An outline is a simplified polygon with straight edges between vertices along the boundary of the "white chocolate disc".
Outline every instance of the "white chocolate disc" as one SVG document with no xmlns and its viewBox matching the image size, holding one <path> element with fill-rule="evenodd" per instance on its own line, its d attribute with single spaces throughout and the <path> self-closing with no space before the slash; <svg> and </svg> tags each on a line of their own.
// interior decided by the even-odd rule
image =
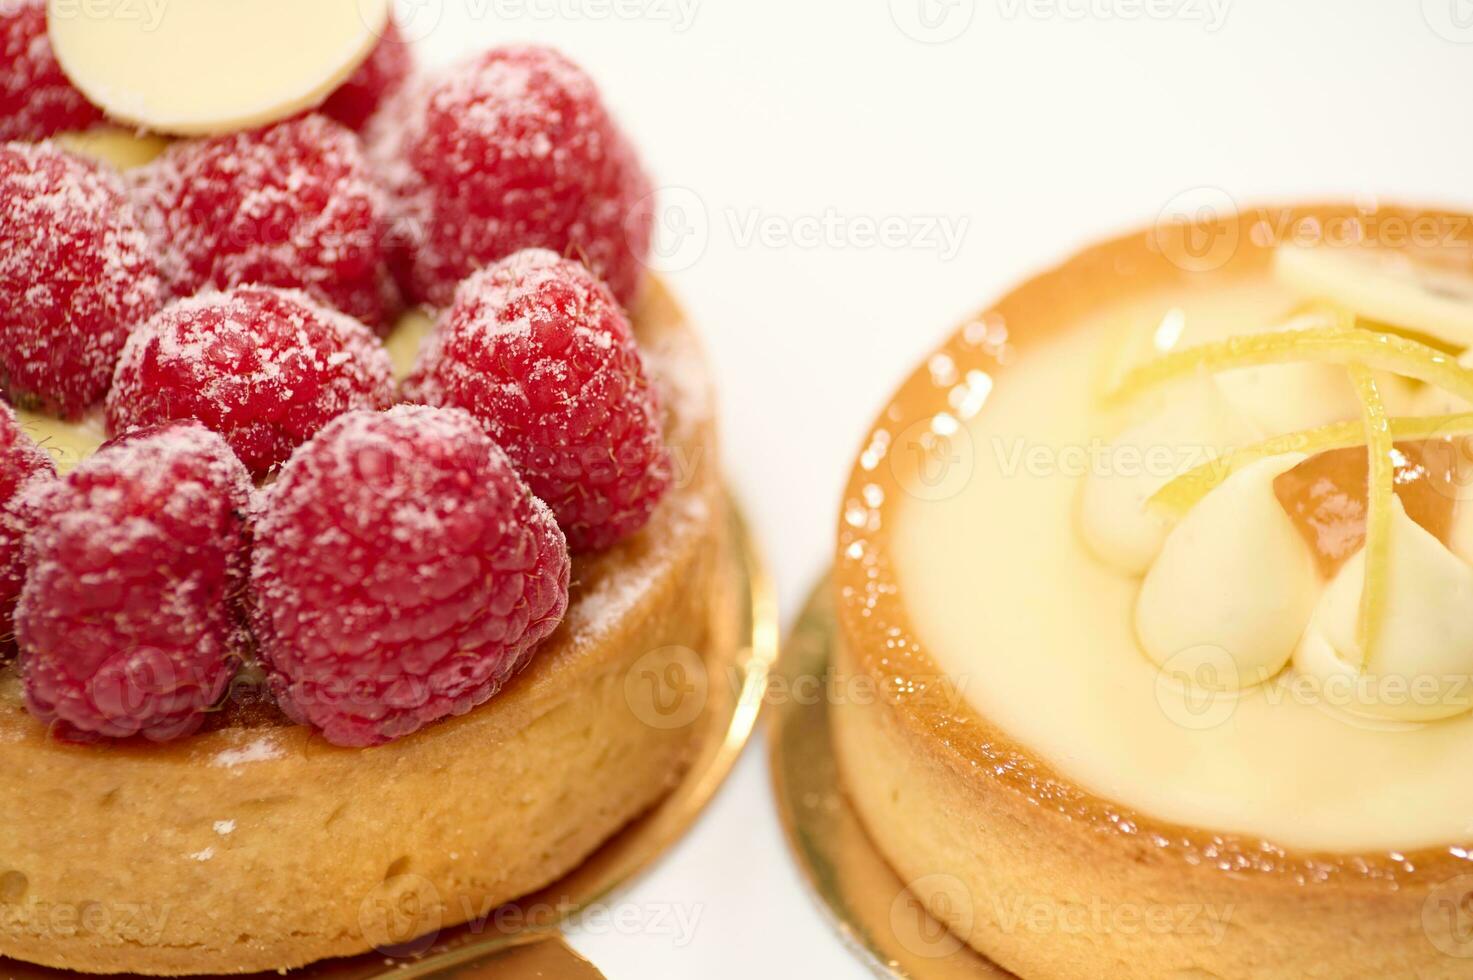
<svg viewBox="0 0 1473 980">
<path fill-rule="evenodd" d="M 48 0 L 49 35 L 58 61 L 73 84 L 114 119 L 161 133 L 195 135 L 229 132 L 269 124 L 320 103 L 364 61 L 387 27 L 390 0 L 169 0 L 161 4 L 90 4 L 82 0 Z"/>
<path fill-rule="evenodd" d="M 1393 250 L 1323 246 L 1309 247 L 1286 245 L 1275 250 L 1275 272 L 1280 279 L 1309 298 L 1326 299 L 1343 306 L 1366 319 L 1417 332 L 1459 347 L 1473 347 L 1473 275 L 1457 269 L 1434 266 Z"/>
</svg>

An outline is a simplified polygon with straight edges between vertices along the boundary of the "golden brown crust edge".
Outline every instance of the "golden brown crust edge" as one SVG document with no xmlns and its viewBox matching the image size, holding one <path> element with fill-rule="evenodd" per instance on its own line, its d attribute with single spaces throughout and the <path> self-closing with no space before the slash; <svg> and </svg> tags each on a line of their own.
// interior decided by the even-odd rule
<svg viewBox="0 0 1473 980">
<path fill-rule="evenodd" d="M 833 708 L 835 740 L 846 787 L 874 840 L 907 881 L 931 876 L 960 894 L 920 896 L 976 948 L 1030 980 L 1058 977 L 1449 977 L 1470 975 L 1469 961 L 1444 955 L 1435 915 L 1450 883 L 1473 870 L 1465 847 L 1357 855 L 1301 853 L 1262 840 L 1167 824 L 1090 794 L 1061 776 L 964 703 L 913 636 L 887 555 L 885 507 L 869 507 L 867 499 L 895 500 L 904 494 L 899 467 L 886 464 L 885 452 L 898 435 L 945 409 L 945 394 L 923 368 L 910 378 L 877 421 L 846 493 L 835 564 L 841 667 L 881 692 L 904 692 L 870 704 L 840 703 Z M 1087 251 L 1022 286 L 976 318 L 942 347 L 959 371 L 1004 372 L 1011 357 L 1072 320 L 1130 276 L 1131 288 L 1192 284 L 1198 276 L 1229 277 L 1261 273 L 1283 232 L 1313 221 L 1322 233 L 1336 222 L 1434 221 L 1440 238 L 1473 254 L 1473 231 L 1466 216 L 1386 207 L 1373 211 L 1330 205 L 1261 209 L 1212 222 L 1209 232 L 1234 243 L 1229 257 L 1197 271 L 1183 257 L 1183 230 L 1168 228 L 1123 237 Z M 1121 923 L 1173 911 L 1178 919 L 1173 929 Z M 1012 913 L 1019 909 L 1053 928 L 1034 929 Z M 1223 924 L 1216 930 L 1203 918 L 1214 913 Z M 959 905 L 971 911 L 968 922 L 957 920 Z"/>
<path fill-rule="evenodd" d="M 666 387 L 670 438 L 677 455 L 677 485 L 646 531 L 606 554 L 577 562 L 569 618 L 523 673 L 491 702 L 470 713 L 375 750 L 341 750 L 296 727 L 224 730 L 163 747 L 77 748 L 51 742 L 19 706 L 13 678 L 0 687 L 0 955 L 78 972 L 177 975 L 286 969 L 410 939 L 392 912 L 411 897 L 420 921 L 448 928 L 557 881 L 673 787 L 698 747 L 699 723 L 673 729 L 647 723 L 624 685 L 631 668 L 656 671 L 681 648 L 704 652 L 716 610 L 720 552 L 726 546 L 725 501 L 717 470 L 714 425 L 698 344 L 668 293 L 658 283 L 647 290 L 635 321 L 653 370 Z"/>
<path fill-rule="evenodd" d="M 1364 888 L 1353 882 L 1298 884 L 1281 876 L 1188 864 L 1148 836 L 1113 833 L 1038 804 L 986 772 L 959 773 L 934 740 L 918 739 L 883 701 L 860 700 L 835 706 L 832 717 L 835 747 L 846 792 L 876 846 L 929 911 L 975 949 L 1025 980 L 1244 980 L 1382 980 L 1391 976 L 1438 980 L 1469 977 L 1469 961 L 1443 954 L 1423 917 L 1435 897 L 1428 881 L 1404 888 Z M 841 652 L 839 670 L 852 672 L 856 658 Z"/>
</svg>

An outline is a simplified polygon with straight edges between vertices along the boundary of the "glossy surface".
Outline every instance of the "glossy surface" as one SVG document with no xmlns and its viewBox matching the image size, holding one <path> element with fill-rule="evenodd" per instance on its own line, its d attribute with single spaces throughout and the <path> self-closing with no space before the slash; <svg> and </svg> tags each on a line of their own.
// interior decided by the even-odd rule
<svg viewBox="0 0 1473 980">
<path fill-rule="evenodd" d="M 978 413 L 967 393 L 982 390 L 990 413 L 1011 372 L 1024 370 L 1028 353 L 1045 351 L 1052 366 L 1074 327 L 1092 317 L 1109 318 L 1097 308 L 1100 295 L 1120 296 L 1123 282 L 1144 311 L 1164 312 L 1157 290 L 1176 291 L 1188 298 L 1211 296 L 1213 309 L 1266 276 L 1272 235 L 1260 234 L 1251 215 L 1225 220 L 1237 249 L 1231 265 L 1193 274 L 1180 262 L 1189 230 L 1172 226 L 1106 243 L 1025 284 L 963 328 L 908 381 L 877 423 L 854 471 L 842 516 L 836 576 L 840 628 L 865 667 L 893 696 L 896 717 L 914 737 L 978 780 L 999 780 L 1037 804 L 1111 832 L 1150 842 L 1167 859 L 1234 872 L 1277 873 L 1297 882 L 1394 882 L 1411 875 L 1456 873 L 1469 865 L 1463 843 L 1432 844 L 1448 831 L 1424 827 L 1410 834 L 1408 848 L 1354 841 L 1366 828 L 1320 835 L 1301 821 L 1272 834 L 1222 818 L 1194 819 L 1200 799 L 1164 818 L 1159 804 L 1149 813 L 1115 781 L 1079 778 L 1078 744 L 1053 742 L 1037 723 L 1021 741 L 1014 723 L 1020 710 L 1060 719 L 1098 699 L 1115 699 L 1115 717 L 1163 716 L 1152 671 L 1139 667 L 1146 688 L 1129 696 L 1144 703 L 1124 705 L 1109 676 L 1092 676 L 1063 701 L 1048 689 L 1010 707 L 970 686 L 962 704 L 946 696 L 956 666 L 917 624 L 935 625 L 937 607 L 1007 611 L 998 620 L 1039 613 L 1057 620 L 1089 619 L 1091 609 L 1115 608 L 1105 628 L 1127 638 L 1130 582 L 1095 570 L 1086 587 L 1074 582 L 1069 605 L 1058 605 L 1058 576 L 1030 580 L 1031 588 L 988 591 L 999 579 L 1014 583 L 1020 574 L 1015 548 L 1022 531 L 997 537 L 997 518 L 979 537 L 975 507 L 967 521 L 934 521 L 945 533 L 920 542 L 896 519 L 919 500 L 944 508 L 995 464 L 994 445 L 963 424 Z M 994 562 L 997 575 L 937 591 L 944 577 L 910 590 L 896 556 L 900 540 L 916 555 L 947 558 L 955 564 Z M 1411 768 L 1394 737 L 1378 738 L 1362 729 L 1357 747 L 1374 746 L 1380 772 L 1405 773 Z M 1062 388 L 1080 411 L 1087 403 L 1095 352 L 1082 355 Z M 1036 374 L 1014 397 L 1046 405 L 1058 383 Z M 1369 219 L 1350 207 L 1297 208 L 1301 220 Z M 1419 798 L 1400 775 L 1363 798 Z M 1140 745 L 1177 758 L 1186 773 L 1198 762 L 1179 738 L 1162 746 Z M 1056 514 L 1046 534 L 1073 548 L 1072 531 Z M 991 509 L 1016 517 L 1017 492 Z M 1301 782 L 1324 782 L 1317 767 L 1294 773 Z M 1040 433 L 1014 429 L 1006 434 L 1023 445 Z M 972 669 L 973 685 L 992 686 L 993 678 Z M 1038 645 L 1013 652 L 1012 660 L 1037 656 Z M 1468 247 L 1466 229 L 1447 238 Z M 1414 213 L 1382 209 L 1375 218 Z M 1327 722 L 1336 731 L 1356 733 L 1335 720 Z M 1049 491 L 1056 503 L 1070 494 Z M 1049 417 L 1068 416 L 1049 407 Z"/>
</svg>

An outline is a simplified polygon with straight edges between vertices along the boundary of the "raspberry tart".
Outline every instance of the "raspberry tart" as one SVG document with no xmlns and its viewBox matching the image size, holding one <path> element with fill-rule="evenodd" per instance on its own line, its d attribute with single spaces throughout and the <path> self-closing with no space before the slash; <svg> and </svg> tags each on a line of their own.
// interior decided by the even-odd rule
<svg viewBox="0 0 1473 980">
<path fill-rule="evenodd" d="M 0 159 L 0 483 L 0 953 L 76 972 L 175 975 L 278 971 L 407 940 L 395 912 L 410 896 L 435 927 L 455 926 L 559 880 L 675 786 L 702 743 L 700 718 L 664 725 L 627 693 L 638 672 L 660 674 L 728 629 L 719 569 L 727 534 L 709 386 L 695 334 L 662 284 L 641 274 L 649 237 L 646 177 L 587 77 L 554 51 L 506 48 L 420 78 L 391 20 L 350 66 L 318 65 L 333 86 L 231 92 L 270 103 L 190 104 L 182 141 L 108 128 L 180 106 L 120 77 L 97 106 L 70 79 L 110 78 L 111 62 L 76 68 L 76 53 L 106 42 L 48 28 L 42 2 L 0 10 L 0 98 L 9 109 Z M 514 181 L 543 205 L 456 214 L 449 195 L 456 180 L 490 191 Z M 516 156 L 503 109 L 519 99 L 518 138 L 568 149 L 550 169 Z M 428 123 L 443 92 L 478 112 Z M 460 147 L 440 170 L 424 169 L 434 138 Z M 181 0 L 186 22 L 219 6 Z"/>
<path fill-rule="evenodd" d="M 1467 216 L 1385 208 L 1319 206 L 1272 209 L 1161 227 L 1094 247 L 1020 287 L 963 327 L 906 383 L 876 424 L 852 472 L 837 551 L 838 665 L 847 689 L 878 693 L 836 703 L 831 720 L 842 780 L 872 840 L 936 918 L 1001 967 L 1023 978 L 1467 977 L 1466 911 L 1473 888 L 1473 797 L 1461 762 L 1473 748 L 1473 556 L 1466 466 L 1473 379 L 1473 245 Z"/>
</svg>

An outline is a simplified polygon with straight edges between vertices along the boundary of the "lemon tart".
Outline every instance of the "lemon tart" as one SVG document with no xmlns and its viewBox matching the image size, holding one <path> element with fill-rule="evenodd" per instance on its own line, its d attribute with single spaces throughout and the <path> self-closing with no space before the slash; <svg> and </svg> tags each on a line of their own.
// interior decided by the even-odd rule
<svg viewBox="0 0 1473 980">
<path fill-rule="evenodd" d="M 841 516 L 836 566 L 840 671 L 851 679 L 832 716 L 844 784 L 875 843 L 936 918 L 998 964 L 1024 978 L 1464 977 L 1473 967 L 1464 927 L 1473 871 L 1473 792 L 1462 762 L 1473 749 L 1473 645 L 1465 626 L 1473 598 L 1466 460 L 1473 238 L 1465 215 L 1331 205 L 1266 209 L 1132 234 L 1088 250 L 1023 285 L 965 325 L 908 380 L 877 421 L 853 470 Z"/>
</svg>

